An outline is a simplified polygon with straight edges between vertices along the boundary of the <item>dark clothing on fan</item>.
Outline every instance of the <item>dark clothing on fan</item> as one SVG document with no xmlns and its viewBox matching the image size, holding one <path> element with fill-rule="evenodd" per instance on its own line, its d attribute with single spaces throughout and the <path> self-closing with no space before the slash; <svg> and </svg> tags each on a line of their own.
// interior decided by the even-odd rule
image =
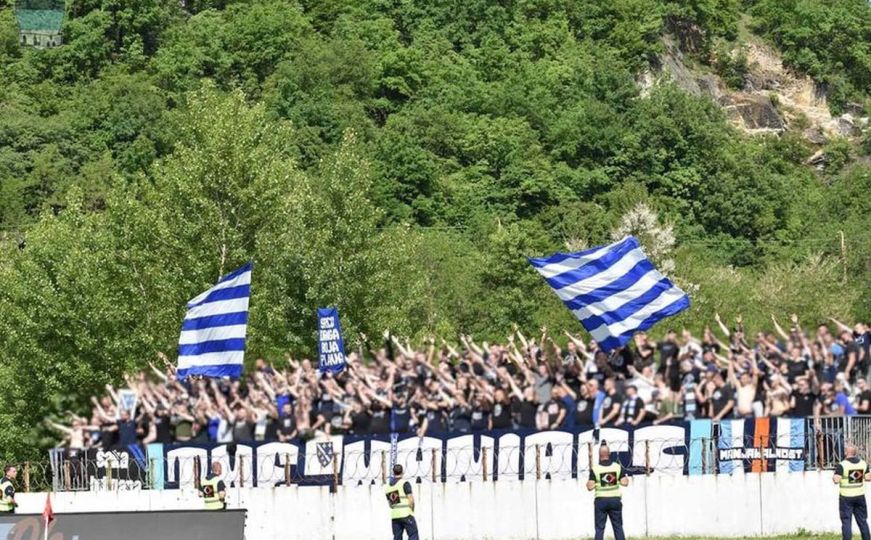
<svg viewBox="0 0 871 540">
<path fill-rule="evenodd" d="M 443 409 L 427 409 L 425 415 L 427 422 L 427 432 L 440 433 L 447 431 L 447 419 Z"/>
<path fill-rule="evenodd" d="M 254 439 L 254 424 L 245 420 L 241 421 L 236 420 L 233 425 L 233 438 L 234 442 L 253 441 Z"/>
<path fill-rule="evenodd" d="M 506 404 L 498 402 L 493 405 L 492 418 L 492 429 L 509 429 L 512 427 L 511 412 L 511 407 L 510 403 Z"/>
<path fill-rule="evenodd" d="M 865 390 L 859 394 L 857 401 L 857 412 L 860 414 L 869 414 L 871 410 L 865 409 L 861 409 L 863 402 L 868 401 L 869 405 L 871 405 L 871 390 Z"/>
<path fill-rule="evenodd" d="M 360 412 L 353 412 L 351 415 L 351 431 L 356 434 L 361 435 L 370 433 L 371 427 L 372 417 L 370 413 L 366 411 L 362 411 Z"/>
<path fill-rule="evenodd" d="M 117 423 L 118 429 L 118 444 L 123 447 L 137 444 L 136 423 L 132 420 L 123 421 L 119 419 Z"/>
<path fill-rule="evenodd" d="M 609 355 L 608 363 L 616 375 L 621 376 L 624 378 L 629 375 L 629 366 L 634 365 L 634 356 L 632 352 L 629 348 L 622 348 Z"/>
<path fill-rule="evenodd" d="M 663 341 L 656 346 L 660 353 L 660 369 L 665 369 L 668 360 L 671 359 L 674 364 L 677 360 L 679 351 L 679 347 L 676 343 L 669 341 Z"/>
<path fill-rule="evenodd" d="M 156 431 L 156 442 L 166 445 L 171 444 L 173 439 L 172 428 L 168 417 L 159 414 L 154 417 L 153 421 Z"/>
<path fill-rule="evenodd" d="M 711 403 L 710 416 L 714 417 L 722 411 L 727 405 L 729 401 L 733 399 L 734 393 L 730 385 L 725 385 L 719 388 L 715 388 L 711 396 L 710 403 Z"/>
<path fill-rule="evenodd" d="M 471 430 L 471 408 L 464 406 L 459 406 L 451 410 L 450 415 L 451 426 L 454 431 L 467 432 Z"/>
<path fill-rule="evenodd" d="M 524 400 L 512 400 L 512 412 L 515 416 L 515 421 L 518 427 L 534 429 L 536 428 L 536 422 L 537 404 L 533 401 Z"/>
<path fill-rule="evenodd" d="M 114 447 L 117 439 L 115 430 L 112 428 L 113 422 L 105 422 L 100 424 L 100 440 L 103 450 L 109 450 Z"/>
<path fill-rule="evenodd" d="M 372 411 L 372 417 L 369 429 L 370 434 L 385 434 L 389 433 L 390 427 L 390 416 L 389 411 L 382 409 L 377 409 Z"/>
<path fill-rule="evenodd" d="M 489 429 L 489 411 L 484 410 L 476 408 L 472 410 L 471 419 L 471 431 L 481 431 Z"/>
<path fill-rule="evenodd" d="M 291 414 L 283 417 L 279 420 L 278 433 L 286 437 L 288 437 L 293 434 L 296 430 L 296 424 L 295 417 Z"/>
<path fill-rule="evenodd" d="M 621 411 L 624 421 L 629 422 L 627 421 L 633 420 L 637 417 L 640 410 L 643 410 L 644 406 L 643 400 L 637 396 L 633 398 L 626 398 L 621 406 Z"/>
<path fill-rule="evenodd" d="M 606 394 L 606 395 L 602 402 L 601 413 L 600 419 L 605 418 L 611 412 L 615 405 L 618 405 L 618 411 L 621 405 L 622 407 L 622 398 L 618 393 L 614 392 L 613 394 Z M 618 420 L 618 416 L 615 416 L 608 422 L 612 424 Z"/>
<path fill-rule="evenodd" d="M 554 425 L 559 417 L 561 411 L 565 409 L 565 406 L 560 400 L 552 399 L 544 404 L 544 411 L 548 416 L 547 422 L 549 426 Z"/>
<path fill-rule="evenodd" d="M 593 412 L 595 401 L 594 399 L 590 399 L 580 398 L 576 404 L 574 414 L 574 420 L 575 426 L 589 426 L 594 424 L 593 419 Z"/>
<path fill-rule="evenodd" d="M 790 384 L 794 384 L 797 378 L 805 375 L 808 369 L 808 365 L 806 361 L 802 359 L 801 361 L 797 361 L 791 360 L 787 361 L 787 379 Z"/>
<path fill-rule="evenodd" d="M 411 422 L 411 413 L 408 407 L 394 407 L 391 412 L 391 432 L 398 433 L 405 433 L 410 430 Z"/>
<path fill-rule="evenodd" d="M 796 391 L 792 394 L 795 400 L 795 407 L 791 410 L 791 415 L 797 417 L 812 417 L 814 413 L 814 405 L 818 398 L 817 394 L 810 392 L 804 394 L 800 392 Z"/>
</svg>

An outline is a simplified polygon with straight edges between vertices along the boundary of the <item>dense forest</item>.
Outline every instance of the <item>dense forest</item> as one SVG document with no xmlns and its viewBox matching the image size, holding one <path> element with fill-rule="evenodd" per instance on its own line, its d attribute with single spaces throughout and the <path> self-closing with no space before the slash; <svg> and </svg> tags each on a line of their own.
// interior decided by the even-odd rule
<svg viewBox="0 0 871 540">
<path fill-rule="evenodd" d="M 871 135 L 808 142 L 797 129 L 752 138 L 732 125 L 720 105 L 664 79 L 643 91 L 638 76 L 658 64 L 666 35 L 678 40 L 693 65 L 740 89 L 747 67 L 740 48 L 749 37 L 776 47 L 788 69 L 814 77 L 834 114 L 871 108 L 871 6 L 861 0 L 67 0 L 62 47 L 39 50 L 20 46 L 12 0 L 0 1 L 0 386 L 5 405 L 0 413 L 0 447 L 13 456 L 37 451 L 42 417 L 82 405 L 98 387 L 176 345 L 184 304 L 223 274 L 253 258 L 254 278 L 248 358 L 312 353 L 316 306 L 338 305 L 350 344 L 358 332 L 376 335 L 386 328 L 418 338 L 432 333 L 452 340 L 460 332 L 498 340 L 516 323 L 523 328 L 580 329 L 523 257 L 597 245 L 629 231 L 638 234 L 652 255 L 691 294 L 694 306 L 672 322 L 699 331 L 718 312 L 764 326 L 771 316 L 797 312 L 807 326 L 834 315 L 848 321 L 871 318 Z M 807 158 L 821 150 L 827 156 L 823 167 L 810 167 Z"/>
</svg>

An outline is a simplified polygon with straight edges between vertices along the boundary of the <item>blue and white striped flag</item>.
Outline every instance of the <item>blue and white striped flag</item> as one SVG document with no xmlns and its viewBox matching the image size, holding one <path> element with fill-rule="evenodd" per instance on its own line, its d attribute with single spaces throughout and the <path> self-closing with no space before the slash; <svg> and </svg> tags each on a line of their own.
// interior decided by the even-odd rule
<svg viewBox="0 0 871 540">
<path fill-rule="evenodd" d="M 184 320 L 180 337 L 177 375 L 180 380 L 191 375 L 200 375 L 210 377 L 240 377 L 242 373 L 247 329 L 252 263 L 244 266 L 220 279 L 217 284 L 187 303 L 188 310 Z"/>
<path fill-rule="evenodd" d="M 615 243 L 576 253 L 559 253 L 543 258 L 529 258 L 530 262 L 543 277 L 563 302 L 575 315 L 604 351 L 608 351 L 623 346 L 635 332 L 648 329 L 658 321 L 688 308 L 690 304 L 688 296 L 655 268 L 645 255 L 634 237 L 629 236 Z"/>
</svg>

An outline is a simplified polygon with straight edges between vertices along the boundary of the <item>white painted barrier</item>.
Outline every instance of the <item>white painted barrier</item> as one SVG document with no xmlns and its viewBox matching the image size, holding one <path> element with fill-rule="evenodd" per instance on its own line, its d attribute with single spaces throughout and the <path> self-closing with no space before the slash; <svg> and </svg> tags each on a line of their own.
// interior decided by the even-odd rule
<svg viewBox="0 0 871 540">
<path fill-rule="evenodd" d="M 624 491 L 624 520 L 628 537 L 688 535 L 711 536 L 751 536 L 791 533 L 802 529 L 813 532 L 837 532 L 841 529 L 837 511 L 837 488 L 831 483 L 831 472 L 783 473 L 724 476 L 636 476 Z M 572 540 L 593 535 L 593 497 L 584 487 L 585 479 L 561 480 L 427 484 L 415 485 L 416 514 L 422 540 Z M 269 488 L 230 488 L 228 495 L 229 506 L 247 508 L 246 540 L 383 540 L 391 537 L 386 500 L 381 486 L 341 487 L 332 495 L 327 487 L 293 487 Z M 193 490 L 126 492 L 64 492 L 51 495 L 54 512 L 137 511 L 202 508 L 202 503 Z M 20 513 L 41 513 L 45 500 L 45 493 L 18 494 Z"/>
</svg>

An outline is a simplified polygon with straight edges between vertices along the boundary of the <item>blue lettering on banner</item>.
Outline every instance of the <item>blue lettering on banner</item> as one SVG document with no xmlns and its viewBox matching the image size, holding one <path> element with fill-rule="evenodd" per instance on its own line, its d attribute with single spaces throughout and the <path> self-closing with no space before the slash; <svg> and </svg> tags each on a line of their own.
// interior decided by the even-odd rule
<svg viewBox="0 0 871 540">
<path fill-rule="evenodd" d="M 323 372 L 340 373 L 346 366 L 346 360 L 337 307 L 318 308 L 318 336 L 319 370 Z"/>
</svg>

